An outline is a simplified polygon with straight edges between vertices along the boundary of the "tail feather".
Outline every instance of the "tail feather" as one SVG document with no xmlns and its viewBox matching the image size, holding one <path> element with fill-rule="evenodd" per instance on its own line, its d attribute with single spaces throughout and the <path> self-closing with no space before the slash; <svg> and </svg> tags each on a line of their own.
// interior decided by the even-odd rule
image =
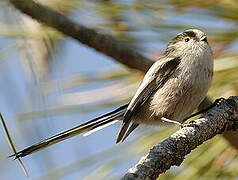
<svg viewBox="0 0 238 180">
<path fill-rule="evenodd" d="M 101 126 L 96 127 L 93 129 L 83 134 L 83 136 L 87 136 L 91 135 L 91 134 L 96 132 L 102 129 L 104 129 L 104 128 L 109 126 L 117 122 L 119 120 L 115 120 L 111 122 L 104 125 L 99 125 Z"/>
<path fill-rule="evenodd" d="M 8 157 L 15 157 L 15 159 L 20 158 L 18 157 L 23 157 L 46 148 L 52 145 L 62 141 L 69 138 L 77 135 L 82 133 L 86 133 L 102 126 L 106 127 L 107 124 L 111 123 L 116 120 L 116 118 L 122 117 L 124 114 L 128 105 L 129 104 L 126 104 L 122 106 L 113 111 L 99 117 L 91 120 L 87 122 L 75 127 L 58 134 L 40 142 L 24 149 L 21 151 L 17 152 L 17 153 L 10 156 Z"/>
<path fill-rule="evenodd" d="M 129 128 L 121 141 L 122 142 L 136 129 L 139 125 L 140 124 L 132 123 L 130 127 Z"/>
<path fill-rule="evenodd" d="M 128 128 L 130 124 L 130 122 L 122 122 L 121 127 L 118 134 L 116 141 L 116 143 L 122 142 L 120 141 L 122 140 L 124 136 L 127 131 Z"/>
</svg>

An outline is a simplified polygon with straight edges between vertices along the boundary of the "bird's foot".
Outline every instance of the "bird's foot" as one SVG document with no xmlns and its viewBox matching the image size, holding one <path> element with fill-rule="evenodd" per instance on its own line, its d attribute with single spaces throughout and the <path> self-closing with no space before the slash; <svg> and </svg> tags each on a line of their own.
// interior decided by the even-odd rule
<svg viewBox="0 0 238 180">
<path fill-rule="evenodd" d="M 184 122 L 189 119 L 193 117 L 206 112 L 212 108 L 218 105 L 223 101 L 226 99 L 224 98 L 219 98 L 215 100 L 211 105 L 204 109 L 200 111 L 190 115 L 191 116 L 189 116 L 185 118 L 184 118 L 182 122 Z"/>
<path fill-rule="evenodd" d="M 177 121 L 171 120 L 164 117 L 163 117 L 160 119 L 164 122 L 166 122 L 178 125 L 181 127 L 183 127 L 183 124 Z"/>
</svg>

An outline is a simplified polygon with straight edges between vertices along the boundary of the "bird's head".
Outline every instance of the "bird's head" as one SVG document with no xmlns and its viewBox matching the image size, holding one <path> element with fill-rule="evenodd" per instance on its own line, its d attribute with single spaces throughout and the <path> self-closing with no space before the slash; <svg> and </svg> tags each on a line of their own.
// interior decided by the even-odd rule
<svg viewBox="0 0 238 180">
<path fill-rule="evenodd" d="M 198 54 L 206 52 L 207 53 L 211 53 L 211 49 L 208 43 L 207 37 L 205 33 L 200 30 L 196 29 L 188 29 L 176 35 L 169 43 L 166 49 L 165 54 L 165 55 L 180 56 L 183 54 L 192 54 L 196 53 Z"/>
</svg>

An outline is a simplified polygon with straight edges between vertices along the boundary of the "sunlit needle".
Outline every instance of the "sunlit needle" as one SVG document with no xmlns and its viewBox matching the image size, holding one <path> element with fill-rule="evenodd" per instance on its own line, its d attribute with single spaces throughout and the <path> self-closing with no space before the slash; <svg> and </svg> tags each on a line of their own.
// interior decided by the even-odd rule
<svg viewBox="0 0 238 180">
<path fill-rule="evenodd" d="M 7 128 L 7 126 L 5 122 L 1 113 L 0 112 L 0 117 L 3 127 L 5 133 L 7 137 L 8 142 L 10 147 L 14 153 L 14 154 L 18 154 L 17 153 L 16 149 L 12 140 L 9 132 Z M 28 172 L 23 163 L 21 159 L 20 158 L 16 158 L 18 161 L 24 173 L 28 178 L 29 176 Z"/>
</svg>

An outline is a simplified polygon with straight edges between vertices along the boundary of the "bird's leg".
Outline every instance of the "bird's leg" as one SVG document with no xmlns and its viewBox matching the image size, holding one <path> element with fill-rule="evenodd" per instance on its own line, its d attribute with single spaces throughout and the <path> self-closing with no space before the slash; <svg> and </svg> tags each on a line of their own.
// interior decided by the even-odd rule
<svg viewBox="0 0 238 180">
<path fill-rule="evenodd" d="M 161 120 L 165 122 L 172 123 L 178 125 L 182 128 L 186 127 L 195 126 L 196 128 L 197 125 L 192 123 L 194 122 L 192 121 L 188 123 L 181 123 L 177 121 L 172 120 L 162 117 Z"/>
<path fill-rule="evenodd" d="M 217 105 L 224 100 L 226 99 L 224 98 L 219 98 L 215 100 L 211 105 L 206 108 L 201 110 L 201 111 L 194 113 L 189 116 L 185 118 L 184 118 L 182 122 L 184 122 L 189 119 L 193 117 L 206 112 Z"/>
<path fill-rule="evenodd" d="M 183 127 L 183 124 L 177 121 L 171 120 L 164 117 L 162 117 L 161 120 L 165 122 L 172 123 L 180 126 Z"/>
<path fill-rule="evenodd" d="M 184 124 L 185 121 L 195 116 L 206 112 L 220 103 L 224 100 L 226 99 L 224 98 L 219 98 L 215 100 L 211 105 L 204 109 L 198 112 L 194 113 L 187 117 L 183 119 L 182 123 L 181 123 L 177 121 L 171 120 L 164 117 L 161 118 L 162 121 L 175 124 L 180 126 L 181 127 L 187 126 Z"/>
</svg>

